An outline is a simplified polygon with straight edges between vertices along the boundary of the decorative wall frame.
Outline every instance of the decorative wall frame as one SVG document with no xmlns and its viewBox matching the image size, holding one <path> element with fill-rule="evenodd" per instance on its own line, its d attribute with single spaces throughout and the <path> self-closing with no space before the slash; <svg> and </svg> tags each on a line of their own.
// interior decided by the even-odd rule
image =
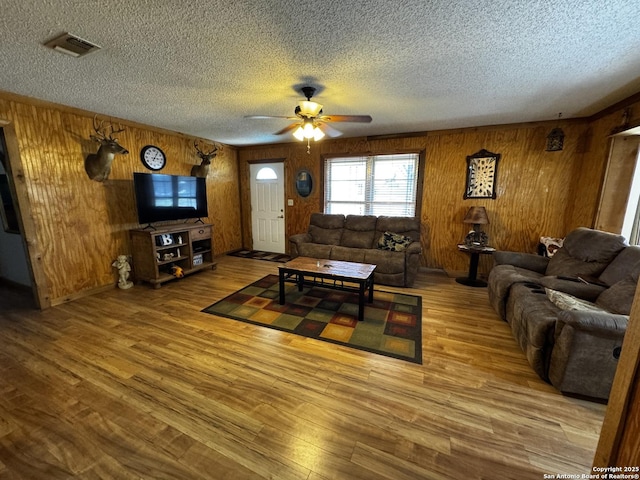
<svg viewBox="0 0 640 480">
<path fill-rule="evenodd" d="M 295 181 L 296 192 L 302 197 L 306 197 L 310 195 L 313 188 L 313 183 L 311 173 L 307 170 L 302 169 L 298 172 L 296 176 Z"/>
<path fill-rule="evenodd" d="M 498 163 L 500 159 L 501 155 L 483 149 L 472 155 L 466 157 L 467 163 L 466 185 L 463 199 L 476 198 L 496 198 L 496 184 Z"/>
</svg>

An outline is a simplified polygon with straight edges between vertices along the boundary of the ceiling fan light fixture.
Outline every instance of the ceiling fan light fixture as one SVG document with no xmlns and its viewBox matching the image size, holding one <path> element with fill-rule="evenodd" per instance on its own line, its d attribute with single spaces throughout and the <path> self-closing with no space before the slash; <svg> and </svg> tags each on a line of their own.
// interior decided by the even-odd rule
<svg viewBox="0 0 640 480">
<path fill-rule="evenodd" d="M 293 135 L 297 140 L 302 141 L 305 139 L 304 135 L 304 131 L 302 126 L 299 126 L 293 133 Z"/>
<path fill-rule="evenodd" d="M 323 131 L 320 128 L 316 127 L 315 127 L 313 132 L 314 134 L 313 139 L 314 137 L 314 141 L 318 141 L 322 139 L 325 135 Z"/>
<path fill-rule="evenodd" d="M 292 133 L 293 137 L 301 142 L 306 140 L 307 144 L 307 153 L 310 153 L 310 142 L 320 140 L 327 136 L 333 138 L 341 135 L 341 132 L 329 126 L 327 122 L 351 122 L 370 123 L 372 119 L 371 115 L 324 115 L 322 105 L 310 100 L 317 89 L 310 86 L 305 86 L 300 88 L 307 100 L 299 101 L 295 108 L 293 117 L 254 115 L 248 118 L 284 118 L 295 121 L 275 133 L 275 135 L 281 135 L 287 133 Z"/>
<path fill-rule="evenodd" d="M 299 104 L 300 110 L 300 114 L 307 117 L 315 117 L 319 115 L 322 110 L 323 106 L 322 105 L 312 101 L 300 101 Z"/>
<path fill-rule="evenodd" d="M 303 137 L 309 139 L 314 137 L 314 130 L 315 128 L 312 122 L 305 122 L 303 128 Z"/>
<path fill-rule="evenodd" d="M 293 133 L 293 135 L 297 140 L 301 141 L 313 139 L 315 141 L 321 140 L 325 135 L 321 129 L 314 125 L 312 121 L 305 121 L 303 125 L 299 126 Z"/>
</svg>

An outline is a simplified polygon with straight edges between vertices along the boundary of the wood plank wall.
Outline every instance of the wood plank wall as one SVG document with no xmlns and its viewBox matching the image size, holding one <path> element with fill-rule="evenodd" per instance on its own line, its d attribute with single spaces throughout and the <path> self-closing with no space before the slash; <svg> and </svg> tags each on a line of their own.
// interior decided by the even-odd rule
<svg viewBox="0 0 640 480">
<path fill-rule="evenodd" d="M 598 140 L 590 138 L 591 132 L 587 120 L 559 122 L 566 135 L 564 151 L 558 152 L 545 152 L 546 136 L 558 121 L 443 131 L 389 138 L 361 138 L 324 141 L 311 145 L 311 154 L 307 154 L 305 142 L 240 148 L 239 153 L 243 212 L 242 217 L 244 247 L 251 247 L 251 234 L 248 163 L 270 159 L 285 159 L 286 197 L 294 200 L 294 207 L 286 207 L 286 236 L 306 231 L 311 212 L 322 211 L 322 160 L 325 155 L 362 153 L 391 153 L 401 151 L 425 151 L 423 194 L 421 200 L 423 265 L 430 268 L 443 268 L 448 272 L 465 272 L 468 268 L 469 257 L 457 250 L 456 244 L 462 241 L 468 229 L 462 222 L 467 209 L 475 205 L 485 206 L 491 223 L 486 228 L 491 244 L 500 249 L 535 252 L 540 235 L 563 236 L 575 226 L 591 226 L 598 199 L 599 185 L 604 169 L 604 156 L 600 157 L 600 149 L 588 157 L 588 172 L 583 172 L 585 154 L 598 145 Z M 497 199 L 463 200 L 467 156 L 483 149 L 503 155 L 497 170 Z M 295 193 L 293 179 L 297 170 L 307 168 L 314 177 L 314 190 L 305 200 Z M 479 272 L 487 274 L 492 264 L 491 257 L 483 255 Z M 579 208 L 573 207 L 577 192 L 581 195 Z M 576 185 L 576 177 L 580 178 L 580 186 Z"/>
<path fill-rule="evenodd" d="M 306 231 L 311 213 L 322 210 L 322 160 L 325 155 L 409 151 L 425 151 L 423 194 L 421 200 L 423 266 L 463 273 L 468 267 L 468 257 L 455 249 L 468 230 L 461 220 L 470 205 L 485 205 L 491 222 L 486 229 L 496 248 L 534 252 L 539 235 L 563 236 L 576 226 L 592 226 L 597 209 L 608 149 L 607 133 L 620 122 L 622 108 L 590 123 L 586 120 L 562 121 L 560 125 L 566 133 L 565 148 L 562 152 L 544 152 L 545 137 L 557 121 L 432 132 L 388 138 L 364 138 L 329 140 L 313 144 L 309 156 L 303 143 L 291 143 L 235 149 L 227 145 L 216 158 L 208 179 L 210 217 L 206 220 L 214 223 L 215 254 L 251 246 L 249 163 L 257 161 L 281 160 L 285 162 L 286 197 L 294 200 L 294 206 L 286 208 L 286 236 Z M 155 143 L 167 153 L 169 161 L 162 173 L 187 174 L 198 159 L 192 147 L 193 137 L 123 121 L 119 124 L 127 129 L 118 137 L 131 153 L 115 159 L 109 182 L 102 184 L 88 180 L 83 167 L 84 155 L 96 151 L 97 145 L 88 139 L 92 129 L 92 113 L 0 92 L 0 119 L 11 122 L 16 133 L 39 246 L 53 304 L 116 283 L 116 276 L 110 264 L 118 253 L 128 253 L 128 229 L 137 227 L 131 179 L 132 171 L 145 171 L 138 158 L 140 147 Z M 494 200 L 463 200 L 466 157 L 484 148 L 502 155 L 498 171 L 498 198 Z M 303 167 L 311 172 L 314 179 L 313 193 L 305 199 L 295 193 L 293 177 Z M 479 271 L 486 274 L 491 266 L 491 258 L 483 255 Z"/>
<path fill-rule="evenodd" d="M 193 147 L 193 137 L 116 120 L 116 126 L 127 129 L 116 137 L 131 152 L 114 160 L 109 180 L 103 183 L 90 180 L 84 170 L 84 156 L 97 151 L 97 144 L 88 138 L 92 131 L 93 114 L 0 92 L 0 119 L 11 122 L 15 129 L 28 193 L 36 228 L 37 242 L 42 252 L 42 262 L 49 289 L 52 304 L 60 303 L 75 296 L 117 283 L 117 275 L 111 265 L 117 254 L 130 254 L 128 230 L 139 227 L 136 216 L 132 178 L 132 172 L 148 172 L 139 160 L 140 149 L 147 144 L 158 145 L 167 155 L 167 165 L 160 173 L 189 175 L 191 167 L 200 161 Z M 240 221 L 240 203 L 238 185 L 237 150 L 225 145 L 222 151 L 214 160 L 207 181 L 210 217 L 204 220 L 214 225 L 214 250 L 215 254 L 241 248 Z"/>
</svg>

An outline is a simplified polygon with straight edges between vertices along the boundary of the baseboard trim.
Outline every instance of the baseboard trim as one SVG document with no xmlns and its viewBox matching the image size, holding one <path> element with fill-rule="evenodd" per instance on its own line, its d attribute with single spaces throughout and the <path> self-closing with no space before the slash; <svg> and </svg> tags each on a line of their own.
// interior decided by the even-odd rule
<svg viewBox="0 0 640 480">
<path fill-rule="evenodd" d="M 107 291 L 117 288 L 117 284 L 112 284 L 101 287 L 90 289 L 75 293 L 71 295 L 54 299 L 51 300 L 51 306 L 59 305 L 70 302 L 75 300 Z"/>
</svg>

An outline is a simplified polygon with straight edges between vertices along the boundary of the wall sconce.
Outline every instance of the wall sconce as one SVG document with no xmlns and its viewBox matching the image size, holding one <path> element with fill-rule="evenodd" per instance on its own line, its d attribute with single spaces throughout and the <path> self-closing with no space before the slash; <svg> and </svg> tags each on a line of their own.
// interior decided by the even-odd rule
<svg viewBox="0 0 640 480">
<path fill-rule="evenodd" d="M 470 231 L 465 238 L 465 245 L 472 247 L 482 247 L 488 245 L 488 235 L 481 230 L 481 225 L 490 224 L 485 207 L 477 207 L 475 206 L 470 208 L 465 217 L 462 223 L 469 224 L 473 224 L 473 230 Z"/>
<path fill-rule="evenodd" d="M 550 152 L 553 151 L 562 151 L 565 135 L 563 131 L 560 127 L 556 127 L 549 133 L 546 139 L 546 151 Z M 560 112 L 558 115 L 558 119 L 559 121 L 562 115 Z"/>
</svg>

